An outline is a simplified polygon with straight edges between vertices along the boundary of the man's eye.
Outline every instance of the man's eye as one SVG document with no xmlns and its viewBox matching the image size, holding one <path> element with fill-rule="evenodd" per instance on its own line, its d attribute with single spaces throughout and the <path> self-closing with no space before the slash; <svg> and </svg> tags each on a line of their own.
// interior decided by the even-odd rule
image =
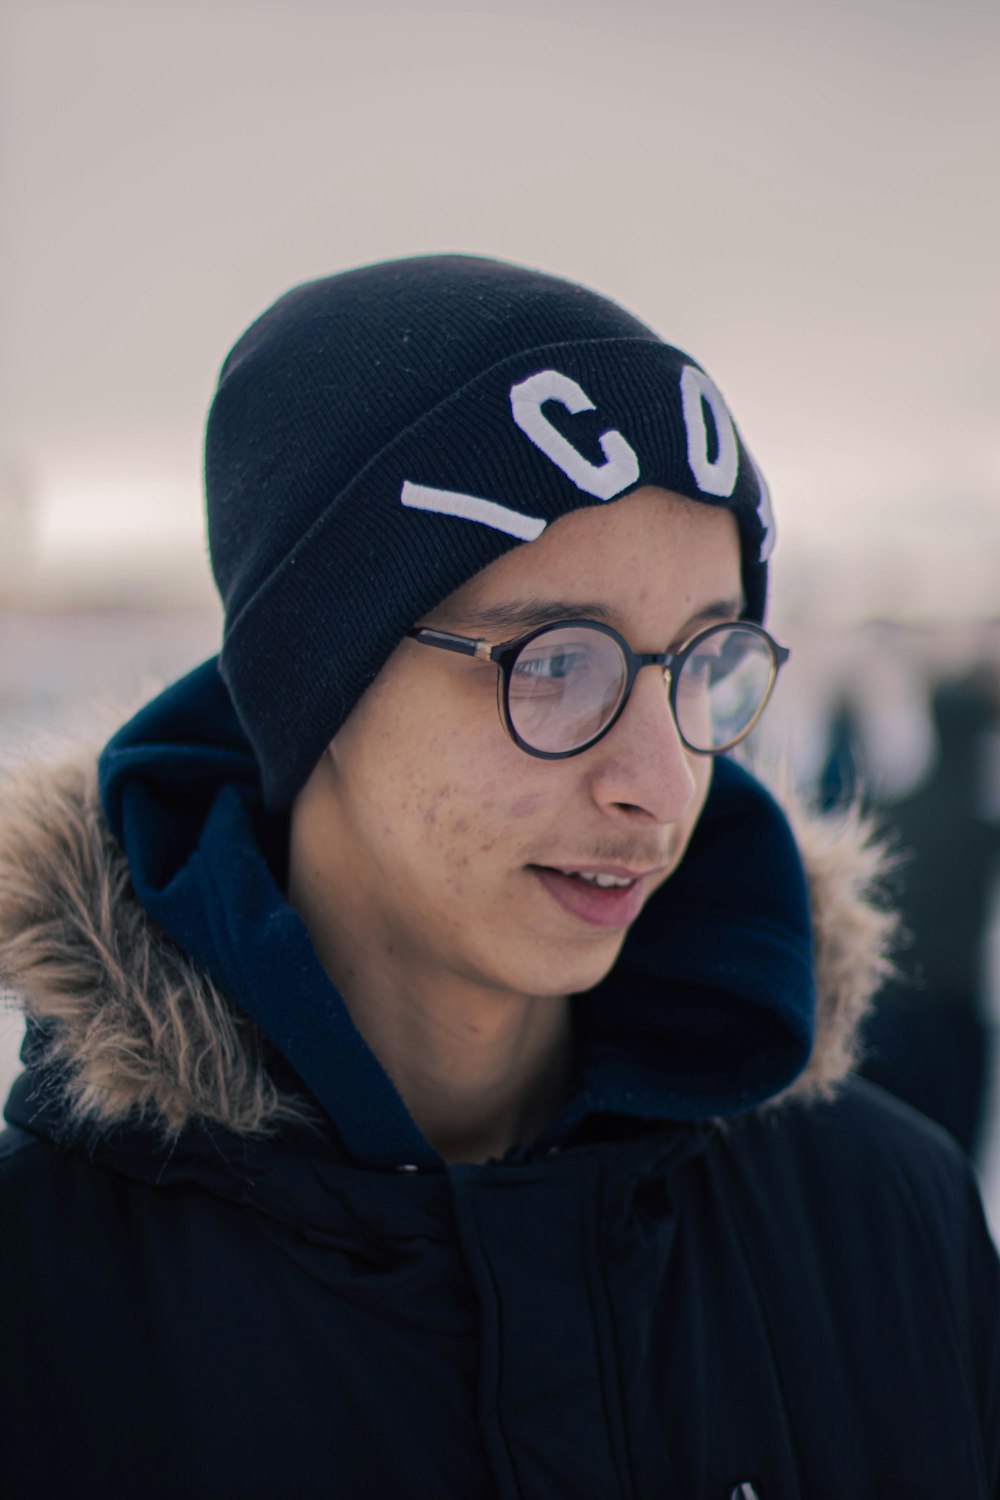
<svg viewBox="0 0 1000 1500">
<path fill-rule="evenodd" d="M 586 659 L 584 653 L 567 651 L 534 657 L 520 658 L 515 665 L 513 676 L 515 682 L 527 684 L 563 682 L 572 676 L 577 675 L 586 668 Z"/>
<path fill-rule="evenodd" d="M 703 678 L 712 674 L 719 663 L 720 659 L 718 655 L 711 655 L 707 653 L 699 653 L 689 659 L 685 665 L 685 671 L 695 678 Z"/>
<path fill-rule="evenodd" d="M 698 652 L 686 660 L 681 676 L 682 685 L 686 680 L 689 685 L 713 683 L 726 676 L 734 664 L 720 651 L 703 650 Z"/>
<path fill-rule="evenodd" d="M 578 660 L 577 654 L 562 652 L 519 661 L 516 669 L 519 675 L 554 678 L 564 677 L 572 671 Z"/>
</svg>

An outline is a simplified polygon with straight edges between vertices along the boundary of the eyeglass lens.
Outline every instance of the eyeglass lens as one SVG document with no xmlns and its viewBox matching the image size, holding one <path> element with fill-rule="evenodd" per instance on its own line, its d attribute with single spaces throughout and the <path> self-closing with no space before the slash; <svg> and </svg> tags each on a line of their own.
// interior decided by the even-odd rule
<svg viewBox="0 0 1000 1500">
<path fill-rule="evenodd" d="M 627 679 L 626 661 L 614 639 L 600 632 L 580 627 L 557 627 L 538 636 L 522 649 L 512 667 L 508 692 L 508 710 L 513 728 L 527 744 L 541 751 L 559 753 L 587 743 L 613 718 L 621 703 Z"/>
<path fill-rule="evenodd" d="M 607 726 L 621 706 L 628 675 L 625 657 L 614 638 L 592 628 L 554 626 L 525 645 L 511 668 L 507 701 L 511 726 L 528 746 L 547 753 L 564 753 L 585 745 Z M 751 728 L 766 699 L 774 676 L 774 662 L 767 638 L 738 624 L 709 632 L 685 658 L 677 678 L 675 699 L 678 729 L 693 749 L 708 752 L 726 748 Z"/>
</svg>

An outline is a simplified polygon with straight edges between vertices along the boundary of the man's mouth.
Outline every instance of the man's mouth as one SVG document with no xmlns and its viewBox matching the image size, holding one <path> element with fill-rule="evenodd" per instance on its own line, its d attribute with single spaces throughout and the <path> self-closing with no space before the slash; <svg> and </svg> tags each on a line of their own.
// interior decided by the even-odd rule
<svg viewBox="0 0 1000 1500">
<path fill-rule="evenodd" d="M 635 919 L 648 896 L 651 876 L 657 871 L 631 871 L 623 867 L 552 867 L 533 865 L 527 867 L 544 889 L 565 912 L 593 926 L 616 928 L 628 927 Z"/>
<path fill-rule="evenodd" d="M 557 869 L 557 873 L 565 875 L 602 888 L 626 887 L 634 883 L 638 876 L 632 875 L 623 876 L 607 872 L 599 872 L 595 873 L 582 870 L 568 869 Z"/>
</svg>

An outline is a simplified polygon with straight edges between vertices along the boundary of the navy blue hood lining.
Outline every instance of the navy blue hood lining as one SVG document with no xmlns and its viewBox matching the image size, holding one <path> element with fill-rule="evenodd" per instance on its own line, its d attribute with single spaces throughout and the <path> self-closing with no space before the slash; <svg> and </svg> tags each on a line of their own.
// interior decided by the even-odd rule
<svg viewBox="0 0 1000 1500">
<path fill-rule="evenodd" d="M 417 1127 L 384 1069 L 368 1047 L 315 955 L 307 929 L 280 890 L 286 820 L 266 812 L 254 759 L 213 658 L 164 691 L 111 738 L 98 762 L 101 800 L 113 834 L 127 856 L 135 895 L 156 923 L 264 1033 L 329 1117 L 352 1159 L 371 1166 L 441 1168 L 441 1159 Z M 681 867 L 651 899 L 630 932 L 614 969 L 597 988 L 576 998 L 580 1068 L 578 1088 L 538 1145 L 556 1145 L 597 1115 L 688 1121 L 743 1112 L 788 1087 L 805 1067 L 812 1047 L 815 1003 L 808 893 L 801 861 L 786 818 L 764 788 L 738 765 L 719 757 L 706 806 Z"/>
</svg>

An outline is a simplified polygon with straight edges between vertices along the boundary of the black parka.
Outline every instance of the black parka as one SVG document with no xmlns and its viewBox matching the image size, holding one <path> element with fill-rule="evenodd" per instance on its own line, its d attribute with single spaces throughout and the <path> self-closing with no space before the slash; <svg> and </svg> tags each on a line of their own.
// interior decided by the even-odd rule
<svg viewBox="0 0 1000 1500">
<path fill-rule="evenodd" d="M 252 1001 L 207 953 L 210 922 L 182 944 L 149 912 L 166 889 L 176 898 L 158 916 L 178 920 L 180 871 L 212 867 L 211 817 L 229 849 L 236 821 L 191 813 L 186 828 L 158 782 L 173 841 L 133 842 L 157 822 L 152 803 L 130 827 L 105 780 L 104 811 L 87 767 L 40 773 L 7 792 L 0 860 L 0 973 L 23 994 L 30 1018 L 26 1070 L 10 1098 L 0 1152 L 1 1494 L 171 1497 L 516 1497 L 520 1500 L 696 1500 L 740 1494 L 766 1500 L 1000 1498 L 1000 1276 L 968 1165 L 943 1133 L 866 1084 L 844 1083 L 853 1025 L 879 967 L 886 920 L 861 897 L 873 860 L 843 826 L 799 831 L 810 877 L 819 996 L 804 1069 L 795 1059 L 802 1015 L 790 993 L 799 961 L 780 967 L 796 936 L 773 891 L 754 926 L 737 910 L 712 982 L 675 951 L 682 972 L 658 980 L 648 928 L 582 1019 L 580 1078 L 573 1103 L 542 1137 L 489 1164 L 444 1165 L 415 1130 L 395 1126 L 391 1091 L 371 1059 L 307 1086 L 286 1036 L 269 1035 L 247 1017 Z M 751 834 L 762 794 L 734 767 L 719 773 L 691 868 Z M 314 981 L 244 879 L 218 910 L 243 969 L 255 948 L 246 913 L 285 957 L 285 1011 Z M 658 1003 L 678 1028 L 699 994 L 711 1024 L 671 1075 L 680 1047 L 647 1019 Z M 774 1007 L 759 1000 L 764 930 L 774 949 Z M 780 848 L 769 860 L 753 854 L 759 885 L 786 869 Z M 664 900 L 694 901 L 691 883 L 664 887 Z M 747 979 L 741 999 L 737 958 L 745 940 Z M 367 1133 L 357 1111 L 385 1107 Z M 616 1008 L 602 1031 L 598 1006 Z"/>
</svg>

